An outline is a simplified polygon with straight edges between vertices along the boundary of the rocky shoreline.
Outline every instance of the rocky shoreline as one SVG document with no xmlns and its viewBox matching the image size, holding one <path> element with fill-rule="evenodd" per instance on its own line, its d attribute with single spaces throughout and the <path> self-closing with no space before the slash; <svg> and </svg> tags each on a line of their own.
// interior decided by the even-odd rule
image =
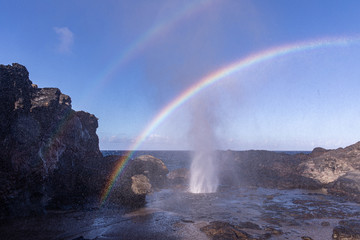
<svg viewBox="0 0 360 240">
<path fill-rule="evenodd" d="M 98 209 L 101 193 L 110 180 L 110 176 L 119 162 L 124 161 L 124 156 L 111 156 L 103 157 L 99 149 L 99 142 L 96 132 L 98 121 L 94 115 L 81 111 L 74 111 L 71 106 L 71 98 L 56 88 L 39 88 L 30 81 L 28 72 L 25 67 L 19 64 L 0 65 L 0 173 L 0 219 L 10 219 L 16 217 L 42 215 L 47 211 L 60 210 L 80 210 L 92 206 Z M 308 190 L 323 189 L 328 193 L 360 204 L 360 142 L 347 147 L 331 150 L 316 148 L 309 154 L 290 155 L 268 151 L 219 151 L 218 157 L 220 184 L 226 188 L 237 187 L 258 187 L 276 189 L 304 189 Z M 178 169 L 170 172 L 161 160 L 149 155 L 144 155 L 131 160 L 123 174 L 116 181 L 110 194 L 106 199 L 105 205 L 139 209 L 147 205 L 147 195 L 163 189 L 186 189 L 189 177 L 188 169 Z M 236 224 L 224 221 L 214 221 L 198 228 L 211 239 L 268 239 L 282 233 L 260 227 L 255 223 L 241 223 Z M 333 230 L 332 239 L 360 239 L 360 222 L 355 219 L 342 219 Z M 253 236 L 243 230 L 248 229 L 263 231 L 263 235 Z M 350 218 L 360 216 L 360 211 Z M 302 239 L 312 239 L 304 235 Z"/>
</svg>

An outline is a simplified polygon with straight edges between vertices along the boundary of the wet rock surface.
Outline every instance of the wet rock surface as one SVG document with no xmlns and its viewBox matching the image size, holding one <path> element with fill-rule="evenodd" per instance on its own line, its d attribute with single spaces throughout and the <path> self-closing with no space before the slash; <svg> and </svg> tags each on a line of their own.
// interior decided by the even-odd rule
<svg viewBox="0 0 360 240">
<path fill-rule="evenodd" d="M 118 239 L 280 239 L 300 239 L 332 239 L 336 232 L 335 239 L 343 239 L 347 236 L 354 237 L 348 239 L 356 239 L 359 229 L 360 209 L 359 204 L 345 201 L 344 199 L 321 192 L 311 192 L 304 190 L 282 190 L 258 188 L 221 188 L 218 193 L 210 194 L 193 194 L 172 189 L 166 189 L 147 195 L 147 204 L 141 208 L 128 210 L 120 208 L 111 208 L 105 207 L 79 211 L 50 211 L 45 216 L 9 219 L 0 223 L 0 233 L 7 239 L 28 239 L 30 235 L 32 239 L 60 239 L 71 240 L 76 238 L 113 240 Z"/>
<path fill-rule="evenodd" d="M 360 238 L 360 220 L 358 219 L 352 219 L 350 220 L 343 220 L 339 222 L 339 225 L 334 228 L 332 237 L 334 238 L 332 239 L 345 240 L 359 240 Z"/>
<path fill-rule="evenodd" d="M 245 240 L 254 239 L 254 238 L 241 229 L 239 226 L 235 225 L 225 222 L 216 221 L 214 222 L 210 222 L 210 224 L 203 227 L 200 230 L 204 232 L 212 239 L 217 239 L 232 240 L 241 239 Z"/>
<path fill-rule="evenodd" d="M 201 222 L 205 224 L 209 228 L 204 228 L 209 236 L 216 238 L 222 234 L 236 236 L 235 232 L 238 230 L 245 231 L 250 239 L 302 239 L 300 237 L 312 239 L 331 239 L 333 229 L 341 220 L 360 218 L 360 206 L 356 203 L 348 202 L 344 199 L 326 194 L 326 191 L 286 190 L 281 190 L 257 188 L 244 188 L 222 188 L 218 193 L 212 194 L 195 194 L 166 191 L 151 195 L 149 205 L 156 208 L 160 208 L 166 211 L 182 214 L 187 221 L 196 223 Z M 221 222 L 221 224 L 211 224 L 214 222 Z"/>
</svg>

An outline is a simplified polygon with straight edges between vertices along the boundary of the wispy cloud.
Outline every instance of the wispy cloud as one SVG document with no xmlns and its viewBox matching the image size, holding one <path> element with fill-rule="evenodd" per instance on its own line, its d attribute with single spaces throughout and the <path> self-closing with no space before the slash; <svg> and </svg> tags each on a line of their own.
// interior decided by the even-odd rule
<svg viewBox="0 0 360 240">
<path fill-rule="evenodd" d="M 57 34 L 59 39 L 59 43 L 57 49 L 60 53 L 71 53 L 72 51 L 71 49 L 74 42 L 74 36 L 73 32 L 68 29 L 70 28 L 64 27 L 54 27 L 54 30 L 56 34 Z"/>
</svg>

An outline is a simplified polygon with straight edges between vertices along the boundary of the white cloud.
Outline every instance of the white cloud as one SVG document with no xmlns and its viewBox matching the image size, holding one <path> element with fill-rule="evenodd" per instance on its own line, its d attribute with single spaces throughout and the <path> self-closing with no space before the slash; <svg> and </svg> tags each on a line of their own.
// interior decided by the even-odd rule
<svg viewBox="0 0 360 240">
<path fill-rule="evenodd" d="M 70 53 L 72 52 L 71 49 L 74 42 L 74 36 L 73 32 L 70 31 L 69 28 L 65 27 L 54 27 L 54 30 L 58 36 L 60 42 L 59 43 L 58 47 L 57 47 L 59 52 L 64 53 Z"/>
<path fill-rule="evenodd" d="M 169 137 L 164 136 L 157 134 L 152 134 L 148 136 L 145 140 L 146 142 L 155 143 L 168 143 L 170 141 Z"/>
</svg>

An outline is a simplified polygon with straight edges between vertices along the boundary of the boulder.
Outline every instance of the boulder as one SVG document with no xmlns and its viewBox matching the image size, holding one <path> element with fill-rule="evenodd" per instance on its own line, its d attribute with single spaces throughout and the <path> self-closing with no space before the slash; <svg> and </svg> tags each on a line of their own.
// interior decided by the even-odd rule
<svg viewBox="0 0 360 240">
<path fill-rule="evenodd" d="M 225 222 L 218 221 L 215 221 L 199 229 L 202 231 L 209 237 L 212 239 L 217 240 L 248 240 L 253 240 L 258 239 L 260 238 L 255 238 L 253 237 L 249 234 L 241 229 L 241 227 Z"/>
<path fill-rule="evenodd" d="M 158 189 L 164 187 L 166 183 L 167 178 L 166 176 L 169 172 L 166 166 L 161 160 L 150 155 L 142 155 L 132 160 L 129 166 L 128 171 L 127 173 L 132 176 L 136 174 L 142 174 L 144 175 L 149 179 L 151 184 L 153 188 L 157 188 Z"/>
<path fill-rule="evenodd" d="M 166 177 L 168 170 L 164 163 L 160 160 L 150 155 L 143 155 L 131 160 L 130 160 L 115 182 L 109 195 L 107 201 L 112 204 L 119 204 L 131 207 L 142 207 L 146 202 L 146 194 L 165 186 L 167 178 Z M 105 158 L 108 162 L 112 162 L 111 172 L 112 171 L 127 160 L 128 156 L 108 156 Z"/>
</svg>

